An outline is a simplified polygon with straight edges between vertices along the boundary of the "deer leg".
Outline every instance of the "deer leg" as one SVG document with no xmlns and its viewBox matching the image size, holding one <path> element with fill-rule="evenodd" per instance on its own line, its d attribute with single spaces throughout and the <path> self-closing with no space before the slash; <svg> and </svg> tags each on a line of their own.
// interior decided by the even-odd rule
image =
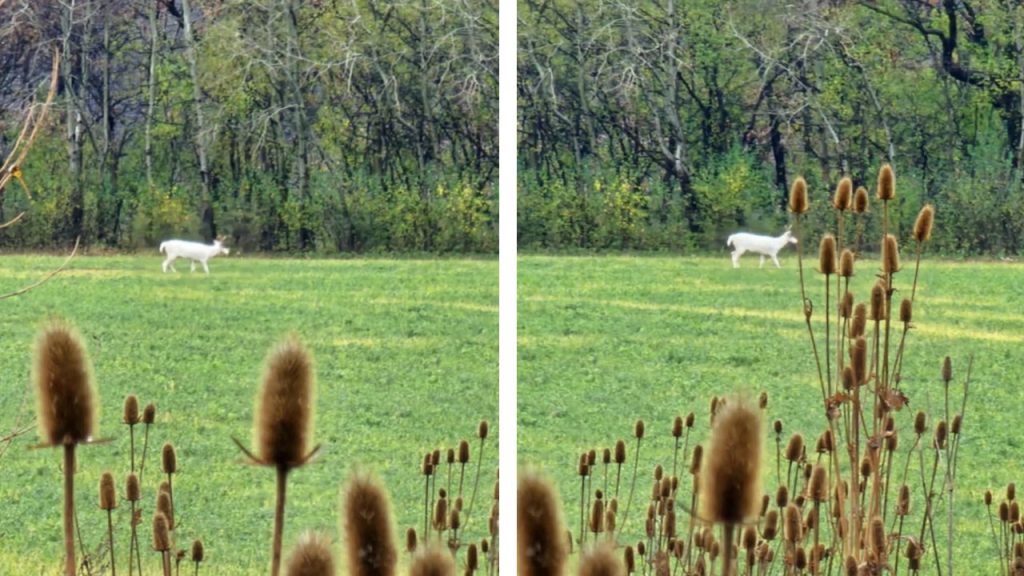
<svg viewBox="0 0 1024 576">
<path fill-rule="evenodd" d="M 763 268 L 763 266 L 765 259 L 765 257 L 762 253 L 760 256 L 759 268 Z"/>
<path fill-rule="evenodd" d="M 771 257 L 776 267 L 777 268 L 781 268 L 781 267 L 776 254 L 772 254 Z"/>
<path fill-rule="evenodd" d="M 201 263 L 206 274 L 209 275 L 208 265 L 207 264 L 206 260 L 202 260 Z"/>
<path fill-rule="evenodd" d="M 196 262 L 195 260 L 191 260 L 191 272 L 194 273 L 196 268 L 195 266 Z"/>
<path fill-rule="evenodd" d="M 743 252 L 738 249 L 732 252 L 732 262 L 734 268 L 739 268 L 739 258 Z"/>
</svg>

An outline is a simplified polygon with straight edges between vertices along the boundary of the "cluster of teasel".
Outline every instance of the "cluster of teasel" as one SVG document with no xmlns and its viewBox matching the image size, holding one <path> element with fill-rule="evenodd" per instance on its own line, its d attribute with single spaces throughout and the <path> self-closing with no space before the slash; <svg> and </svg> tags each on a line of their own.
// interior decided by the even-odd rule
<svg viewBox="0 0 1024 576">
<path fill-rule="evenodd" d="M 74 484 L 77 445 L 94 443 L 98 399 L 85 349 L 75 331 L 62 323 L 54 323 L 43 331 L 36 345 L 34 378 L 37 390 L 39 428 L 45 446 L 64 447 L 64 490 L 65 576 L 79 574 L 75 545 L 76 513 Z M 271 554 L 271 575 L 280 574 L 287 474 L 312 461 L 320 446 L 311 448 L 315 384 L 312 360 L 303 346 L 292 338 L 273 351 L 268 360 L 254 423 L 255 452 L 236 442 L 254 464 L 274 468 L 277 480 L 277 499 Z M 345 535 L 347 571 L 351 576 L 389 576 L 396 574 L 398 559 L 388 493 L 378 481 L 365 473 L 355 473 L 349 480 L 342 495 L 342 531 Z M 150 428 L 155 422 L 155 405 L 149 403 L 140 414 L 137 396 L 129 394 L 124 403 L 124 422 L 129 428 L 131 447 L 131 470 L 126 479 L 125 500 L 130 504 L 128 574 L 142 573 L 139 532 L 143 511 L 140 504 Z M 160 555 L 164 576 L 172 575 L 172 559 L 176 559 L 175 576 L 189 553 L 176 547 L 173 477 L 177 472 L 177 452 L 169 442 L 161 450 L 161 469 L 166 478 L 161 482 L 152 519 L 151 549 Z M 415 530 L 410 531 L 407 547 L 412 555 L 409 572 L 412 576 L 454 575 L 459 544 L 458 525 L 461 512 L 461 472 L 459 496 L 445 527 L 436 526 L 436 543 L 426 534 L 425 544 L 417 547 Z M 336 572 L 334 555 L 329 537 L 311 532 L 302 533 L 284 566 L 288 576 L 333 576 Z M 98 571 L 116 576 L 117 558 L 114 536 L 114 511 L 118 506 L 114 475 L 108 471 L 101 476 L 98 507 L 106 513 L 109 565 L 94 567 Z M 497 573 L 497 488 L 495 484 L 491 520 L 491 539 L 480 543 L 487 560 L 487 574 Z M 478 571 L 478 547 L 471 543 L 466 552 L 465 575 L 471 576 Z M 205 554 L 203 542 L 193 541 L 190 559 L 197 575 Z M 144 426 L 142 457 L 136 474 L 135 428 L 138 424 Z M 82 570 L 89 575 L 94 572 L 83 546 Z M 478 428 L 482 450 L 488 427 L 486 420 Z M 460 449 L 460 465 L 469 463 L 468 447 Z M 450 530 L 447 552 L 440 540 Z"/>
<path fill-rule="evenodd" d="M 741 397 L 714 398 L 711 403 L 711 430 L 708 445 L 688 446 L 696 415 L 678 416 L 673 423 L 671 464 L 655 466 L 640 540 L 625 543 L 645 430 L 642 419 L 635 423 L 633 457 L 627 458 L 627 443 L 620 439 L 613 448 L 584 452 L 578 461 L 579 515 L 575 536 L 564 529 L 557 495 L 543 475 L 530 471 L 521 474 L 518 489 L 518 563 L 521 575 L 564 574 L 573 544 L 580 544 L 579 574 L 796 575 L 953 574 L 952 547 L 956 470 L 971 368 L 958 391 L 954 384 L 951 360 L 947 356 L 941 370 L 943 401 L 940 417 L 931 428 L 924 412 L 903 415 L 909 399 L 901 386 L 905 338 L 911 327 L 921 253 L 930 236 L 935 212 L 931 206 L 923 207 L 912 230 L 916 259 L 913 282 L 898 292 L 899 244 L 889 225 L 889 203 L 896 197 L 892 167 L 882 166 L 876 195 L 882 206 L 881 264 L 869 300 L 858 304 L 848 287 L 855 267 L 866 267 L 846 244 L 845 219 L 850 210 L 857 215 L 855 246 L 861 246 L 869 194 L 844 177 L 832 200 L 837 230 L 820 241 L 818 271 L 823 279 L 824 313 L 815 314 L 799 254 L 803 310 L 821 390 L 819 399 L 824 425 L 813 446 L 797 433 L 785 440 L 782 421 L 774 420 L 769 433 L 775 445 L 774 491 L 764 491 L 761 485 L 763 426 L 769 398 L 763 393 L 755 404 Z M 1011 502 L 999 507 L 1002 526 L 997 537 L 1006 567 L 1024 547 L 1015 545 Z M 809 206 L 805 181 L 796 181 L 789 200 L 797 235 Z M 910 292 L 894 305 L 895 295 Z M 623 476 L 633 478 L 623 487 Z"/>
</svg>

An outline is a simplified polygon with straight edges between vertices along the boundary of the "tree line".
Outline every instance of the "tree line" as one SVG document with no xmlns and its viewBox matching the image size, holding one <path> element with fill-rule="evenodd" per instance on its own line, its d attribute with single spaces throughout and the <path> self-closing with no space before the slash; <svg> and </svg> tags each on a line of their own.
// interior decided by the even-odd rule
<svg viewBox="0 0 1024 576">
<path fill-rule="evenodd" d="M 823 206 L 844 174 L 873 191 L 879 166 L 888 161 L 896 170 L 900 217 L 895 225 L 906 234 L 921 203 L 934 202 L 937 211 L 936 248 L 950 254 L 1017 254 L 1024 245 L 1024 192 L 1021 187 L 1024 158 L 1024 6 L 1003 0 L 717 1 L 520 0 L 518 14 L 519 177 L 518 214 L 520 246 L 539 248 L 723 249 L 725 236 L 741 227 L 780 232 L 789 188 L 797 176 L 807 177 L 813 199 Z M 826 209 L 812 215 L 810 232 L 825 226 Z"/>
<path fill-rule="evenodd" d="M 344 1 L 254 0 L 0 0 L 0 154 L 14 147 L 26 110 L 47 91 L 54 51 L 60 58 L 58 87 L 48 124 L 20 169 L 34 197 L 31 203 L 14 182 L 0 192 L 0 217 L 29 208 L 23 221 L 0 232 L 0 246 L 35 249 L 74 242 L 125 249 L 150 248 L 170 235 L 208 239 L 221 235 L 243 249 L 269 251 L 496 251 L 497 214 L 497 2 L 465 0 Z"/>
</svg>

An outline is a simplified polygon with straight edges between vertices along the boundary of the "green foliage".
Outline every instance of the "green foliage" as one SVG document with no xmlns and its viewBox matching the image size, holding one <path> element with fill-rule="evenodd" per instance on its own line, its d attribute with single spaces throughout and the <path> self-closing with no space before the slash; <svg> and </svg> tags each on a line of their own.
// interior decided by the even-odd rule
<svg viewBox="0 0 1024 576">
<path fill-rule="evenodd" d="M 162 241 L 173 237 L 192 239 L 198 239 L 199 220 L 194 207 L 190 205 L 189 199 L 179 190 L 173 188 L 165 191 L 157 189 L 141 193 L 132 222 L 131 237 L 131 245 L 137 249 L 154 248 Z"/>
<path fill-rule="evenodd" d="M 90 354 L 101 406 L 97 433 L 105 442 L 79 450 L 76 493 L 83 536 L 90 551 L 106 534 L 106 516 L 96 508 L 95 488 L 103 471 L 115 472 L 119 495 L 128 469 L 129 433 L 121 419 L 123 398 L 130 393 L 157 406 L 156 424 L 150 431 L 144 483 L 144 519 L 151 517 L 160 445 L 169 440 L 178 448 L 178 473 L 174 479 L 174 503 L 183 521 L 174 537 L 180 547 L 201 536 L 209 553 L 200 573 L 239 575 L 266 571 L 273 520 L 273 470 L 244 465 L 231 437 L 250 442 L 255 398 L 267 351 L 290 332 L 299 336 L 314 356 L 318 389 L 313 441 L 324 445 L 316 463 L 291 473 L 284 541 L 289 548 L 301 532 L 314 526 L 338 540 L 338 487 L 353 469 L 371 470 L 390 490 L 397 531 L 421 524 L 423 487 L 420 469 L 423 452 L 475 438 L 477 421 L 489 419 L 492 439 L 497 439 L 497 263 L 494 259 L 396 260 L 378 259 L 312 260 L 250 258 L 233 252 L 210 263 L 211 275 L 160 272 L 160 257 L 77 257 L 67 271 L 6 307 L 7 328 L 0 344 L 0 362 L 5 374 L 0 393 L 0 428 L 7 432 L 34 419 L 30 349 L 39 326 L 56 311 L 79 328 Z M 0 535 L 0 573 L 53 574 L 61 564 L 61 476 L 57 451 L 27 449 L 38 442 L 34 428 L 0 455 Z M 24 286 L 59 265 L 60 256 L 5 256 L 0 264 L 0 293 Z M 477 540 L 486 533 L 487 498 L 498 453 L 496 441 L 488 439 L 480 488 L 466 537 Z M 119 574 L 127 559 L 128 506 L 123 503 L 115 510 L 114 525 Z M 160 573 L 158 557 L 148 550 L 151 539 L 148 519 L 140 532 L 144 574 Z M 135 428 L 136 449 L 140 448 L 141 429 Z"/>
</svg>

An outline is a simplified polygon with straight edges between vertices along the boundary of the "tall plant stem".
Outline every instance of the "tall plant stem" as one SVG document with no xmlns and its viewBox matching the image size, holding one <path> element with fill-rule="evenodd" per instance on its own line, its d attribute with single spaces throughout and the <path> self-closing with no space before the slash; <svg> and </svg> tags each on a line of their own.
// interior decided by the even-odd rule
<svg viewBox="0 0 1024 576">
<path fill-rule="evenodd" d="M 164 576 L 172 576 L 170 553 L 169 551 L 161 551 L 162 559 Z"/>
<path fill-rule="evenodd" d="M 107 509 L 108 521 L 108 541 L 110 550 L 111 570 L 111 576 L 116 576 L 116 568 L 112 522 L 112 511 Z"/>
<path fill-rule="evenodd" d="M 730 523 L 723 524 L 723 552 L 722 557 L 723 559 L 721 575 L 726 576 L 733 576 L 732 566 L 733 562 L 733 549 L 735 545 L 734 530 L 735 526 Z"/>
<path fill-rule="evenodd" d="M 135 556 L 134 552 L 137 538 L 137 532 L 135 520 L 136 501 L 131 501 L 130 524 L 131 532 L 129 544 L 129 576 L 133 575 Z M 141 575 L 141 567 L 138 573 Z"/>
<path fill-rule="evenodd" d="M 76 572 L 74 533 L 74 485 L 75 451 L 76 443 L 64 444 L 64 527 L 65 549 L 65 576 L 75 576 Z"/>
<path fill-rule="evenodd" d="M 272 567 L 271 576 L 279 576 L 282 551 L 282 542 L 286 495 L 286 484 L 288 468 L 279 465 L 277 472 L 276 500 L 274 530 L 272 546 Z M 167 564 L 169 570 L 169 558 Z"/>
<path fill-rule="evenodd" d="M 620 533 L 624 533 L 625 526 L 629 519 L 629 513 L 634 492 L 637 475 L 639 459 L 639 454 L 642 438 L 637 438 L 637 443 L 634 462 L 634 469 L 628 497 L 622 523 L 620 527 Z"/>
<path fill-rule="evenodd" d="M 798 266 L 801 294 L 801 301 L 815 361 L 819 378 L 819 384 L 822 392 L 823 406 L 827 406 L 827 400 L 826 389 L 821 364 L 811 323 L 811 318 L 813 310 L 813 306 L 807 297 L 803 269 L 802 254 L 803 239 L 800 232 L 801 215 L 795 215 L 795 224 L 796 236 L 799 241 L 797 244 Z"/>
<path fill-rule="evenodd" d="M 473 490 L 467 511 L 465 521 L 465 526 L 468 527 L 472 512 L 478 487 L 486 438 L 481 438 L 477 461 L 477 467 L 474 482 Z"/>
</svg>

